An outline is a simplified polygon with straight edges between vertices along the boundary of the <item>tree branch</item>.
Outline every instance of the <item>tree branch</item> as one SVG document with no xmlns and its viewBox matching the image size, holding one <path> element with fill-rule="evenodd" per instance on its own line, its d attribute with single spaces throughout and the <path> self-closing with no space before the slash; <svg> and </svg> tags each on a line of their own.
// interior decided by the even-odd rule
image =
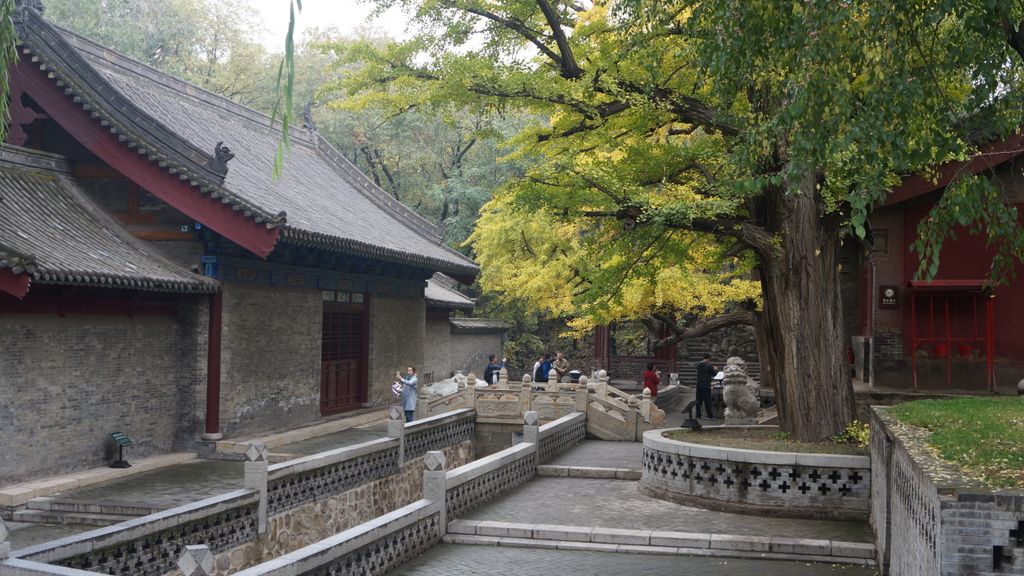
<svg viewBox="0 0 1024 576">
<path fill-rule="evenodd" d="M 651 316 L 668 327 L 673 333 L 672 335 L 658 340 L 653 344 L 657 347 L 670 346 L 687 339 L 700 337 L 726 327 L 740 325 L 752 326 L 754 322 L 754 312 L 749 310 L 737 310 L 700 321 L 690 326 L 680 326 L 671 318 L 663 314 L 652 314 Z"/>
<path fill-rule="evenodd" d="M 578 79 L 583 75 L 583 71 L 578 65 L 570 47 L 566 35 L 562 29 L 561 20 L 556 11 L 547 0 L 537 0 L 537 3 L 544 15 L 558 48 L 560 54 L 559 65 L 561 76 L 567 79 Z"/>
</svg>

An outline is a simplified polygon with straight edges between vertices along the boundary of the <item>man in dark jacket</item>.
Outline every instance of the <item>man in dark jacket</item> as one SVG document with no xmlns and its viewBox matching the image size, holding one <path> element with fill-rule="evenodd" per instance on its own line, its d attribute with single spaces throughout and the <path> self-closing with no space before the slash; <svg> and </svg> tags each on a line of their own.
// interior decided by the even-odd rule
<svg viewBox="0 0 1024 576">
<path fill-rule="evenodd" d="M 709 419 L 713 419 L 712 405 L 711 384 L 714 377 L 718 371 L 716 367 L 711 364 L 710 359 L 710 355 L 704 354 L 702 360 L 696 365 L 697 377 L 696 404 L 696 415 L 699 420 L 701 416 L 702 405 L 706 408 L 707 416 Z"/>
<path fill-rule="evenodd" d="M 488 364 L 484 372 L 484 381 L 489 385 L 497 383 L 498 375 L 501 369 L 505 365 L 504 360 L 500 363 L 496 362 L 496 354 L 490 354 L 488 358 Z"/>
</svg>

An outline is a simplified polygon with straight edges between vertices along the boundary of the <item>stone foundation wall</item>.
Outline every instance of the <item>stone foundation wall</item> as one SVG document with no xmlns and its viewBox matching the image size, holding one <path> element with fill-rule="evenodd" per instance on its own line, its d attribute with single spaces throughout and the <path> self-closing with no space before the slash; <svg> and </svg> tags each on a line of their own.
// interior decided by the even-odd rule
<svg viewBox="0 0 1024 576">
<path fill-rule="evenodd" d="M 422 456 L 405 462 L 398 474 L 368 483 L 347 491 L 268 518 L 268 531 L 253 541 L 216 555 L 214 576 L 225 576 L 260 563 L 268 561 L 398 509 L 422 498 L 424 464 Z M 463 442 L 458 445 L 443 449 L 449 466 L 457 467 L 474 461 L 472 442 Z M 174 571 L 167 576 L 180 576 L 180 572 Z"/>
<path fill-rule="evenodd" d="M 313 421 L 319 417 L 321 335 L 323 306 L 320 291 L 313 289 L 226 282 L 223 286 L 222 380 L 221 403 L 221 430 L 227 436 L 235 436 L 249 432 L 292 427 Z"/>
<path fill-rule="evenodd" d="M 0 484 L 108 464 L 116 454 L 109 432 L 123 431 L 136 442 L 126 453 L 130 459 L 187 448 L 192 441 L 195 421 L 197 386 L 205 386 L 205 374 L 196 355 L 205 359 L 205 333 L 201 344 L 197 333 L 205 328 L 204 297 L 193 297 L 179 305 L 176 317 L 85 316 L 77 315 L 14 314 L 0 315 L 0 475 Z"/>
<path fill-rule="evenodd" d="M 523 430 L 522 424 L 502 423 L 489 423 L 477 421 L 475 429 L 475 438 L 477 453 L 479 457 L 490 455 L 510 447 L 514 444 L 514 434 L 521 434 Z"/>
<path fill-rule="evenodd" d="M 663 437 L 664 429 L 645 431 L 642 477 L 639 489 L 646 494 L 675 502 L 729 511 L 807 518 L 864 519 L 868 516 L 871 480 L 870 459 L 865 456 L 857 456 L 776 452 L 758 452 L 682 442 Z"/>
<path fill-rule="evenodd" d="M 871 520 L 879 563 L 885 574 L 895 576 L 954 576 L 966 574 L 985 576 L 1024 574 L 1024 546 L 1020 543 L 1024 530 L 1024 493 L 1019 490 L 991 490 L 966 476 L 956 467 L 934 457 L 927 445 L 927 432 L 902 425 L 885 415 L 884 409 L 876 407 L 871 410 L 872 460 L 874 482 L 885 482 L 885 489 L 874 490 Z"/>
</svg>

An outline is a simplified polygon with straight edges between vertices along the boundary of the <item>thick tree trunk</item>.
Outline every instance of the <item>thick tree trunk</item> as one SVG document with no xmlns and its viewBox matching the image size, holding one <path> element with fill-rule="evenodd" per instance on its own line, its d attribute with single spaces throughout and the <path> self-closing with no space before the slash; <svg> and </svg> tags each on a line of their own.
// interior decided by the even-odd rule
<svg viewBox="0 0 1024 576">
<path fill-rule="evenodd" d="M 811 441 L 823 440 L 842 432 L 855 415 L 853 389 L 846 360 L 838 262 L 839 239 L 834 225 L 823 215 L 813 176 L 808 176 L 799 186 L 799 190 L 780 191 L 767 196 L 767 227 L 781 242 L 771 255 L 763 256 L 760 270 L 765 310 L 755 318 L 764 383 L 775 388 L 782 427 L 796 439 Z"/>
</svg>

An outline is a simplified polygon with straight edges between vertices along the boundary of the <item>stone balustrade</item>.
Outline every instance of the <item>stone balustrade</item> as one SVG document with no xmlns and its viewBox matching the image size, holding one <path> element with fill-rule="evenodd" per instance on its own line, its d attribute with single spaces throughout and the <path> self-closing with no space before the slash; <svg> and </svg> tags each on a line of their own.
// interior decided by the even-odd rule
<svg viewBox="0 0 1024 576">
<path fill-rule="evenodd" d="M 727 511 L 764 513 L 782 516 L 849 519 L 863 519 L 867 516 L 871 491 L 871 459 L 866 456 L 757 451 L 682 442 L 664 437 L 665 430 L 651 430 L 643 434 L 644 450 L 640 491 L 653 496 L 680 503 Z"/>
<path fill-rule="evenodd" d="M 580 443 L 586 437 L 586 414 L 582 412 L 577 412 L 562 417 L 539 427 L 538 434 L 538 464 L 545 464 Z"/>
<path fill-rule="evenodd" d="M 65 567 L 87 572 L 130 575 L 145 574 L 164 574 L 174 569 L 178 550 L 188 545 L 206 544 L 215 552 L 224 551 L 257 538 L 260 494 L 257 490 L 244 489 L 217 496 L 111 526 L 63 538 L 13 552 L 14 559 Z"/>
<path fill-rule="evenodd" d="M 443 450 L 450 462 L 459 465 L 473 460 L 474 411 L 460 410 L 405 424 L 402 411 L 395 408 L 390 415 L 388 437 L 272 465 L 268 464 L 266 447 L 253 443 L 246 452 L 245 489 L 15 552 L 11 561 L 0 560 L 0 574 L 11 568 L 9 562 L 18 561 L 114 575 L 162 575 L 173 571 L 178 551 L 190 545 L 207 545 L 215 559 L 214 574 L 225 575 L 255 564 L 262 558 L 284 555 L 302 546 L 411 503 L 422 496 L 423 456 L 431 450 Z M 291 526 L 306 525 L 302 534 L 293 533 Z M 352 506 L 357 501 L 369 504 L 364 506 Z"/>
<path fill-rule="evenodd" d="M 1024 490 L 994 490 L 966 475 L 956 466 L 938 459 L 927 446 L 928 432 L 899 424 L 885 413 L 885 408 L 873 407 L 871 413 L 871 454 L 872 464 L 871 522 L 878 556 L 877 561 L 883 573 L 895 576 L 949 576 L 965 574 L 988 576 L 1024 573 Z"/>
</svg>

